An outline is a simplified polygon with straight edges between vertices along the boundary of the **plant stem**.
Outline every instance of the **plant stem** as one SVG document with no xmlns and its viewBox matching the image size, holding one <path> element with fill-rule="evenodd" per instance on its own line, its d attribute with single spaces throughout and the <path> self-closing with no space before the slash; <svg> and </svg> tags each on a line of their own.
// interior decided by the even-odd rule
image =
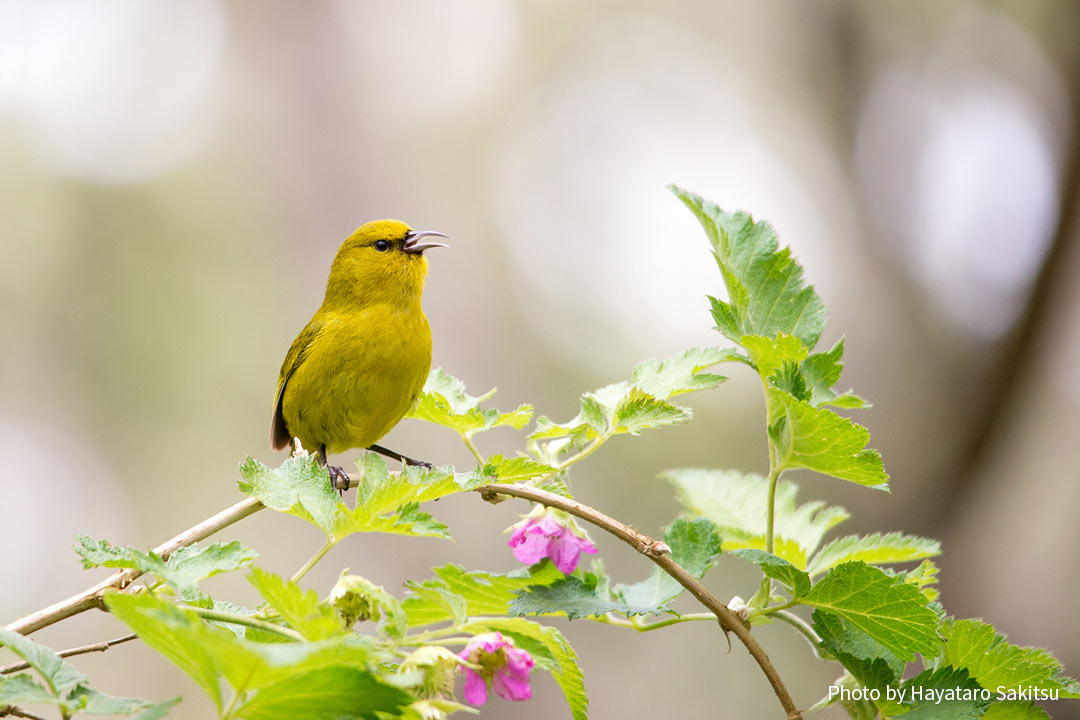
<svg viewBox="0 0 1080 720">
<path fill-rule="evenodd" d="M 822 660 L 828 660 L 823 656 L 819 646 L 821 640 L 810 624 L 796 615 L 785 610 L 777 610 L 771 616 L 790 625 L 807 640 L 815 655 Z"/>
<path fill-rule="evenodd" d="M 0 706 L 0 710 L 4 710 L 0 715 L 9 715 L 14 717 L 25 718 L 31 720 L 48 720 L 41 716 L 33 714 L 13 706 Z"/>
<path fill-rule="evenodd" d="M 137 638 L 134 633 L 110 640 L 64 650 L 56 653 L 60 657 L 67 657 L 94 652 L 103 652 L 116 645 L 128 642 Z M 30 663 L 22 662 L 0 668 L 0 675 L 4 675 L 16 672 L 30 668 Z"/>
<path fill-rule="evenodd" d="M 789 720 L 802 720 L 802 715 L 768 657 L 739 617 L 683 568 L 671 559 L 669 547 L 590 507 L 571 499 L 536 488 L 518 484 L 486 485 L 475 488 L 484 500 L 497 502 L 500 495 L 522 498 L 563 510 L 616 536 L 644 555 L 678 582 L 715 615 L 723 629 L 734 633 L 747 649 L 768 679 Z"/>
<path fill-rule="evenodd" d="M 766 523 L 766 552 L 773 554 L 774 550 L 775 499 L 775 494 L 777 482 L 780 475 L 781 471 L 777 466 L 773 465 L 770 470 L 768 478 L 767 518 Z M 773 464 L 771 456 L 769 464 Z"/>
<path fill-rule="evenodd" d="M 556 466 L 558 470 L 562 470 L 586 458 L 598 449 L 606 440 L 607 436 L 600 436 L 595 439 L 581 451 L 563 461 Z"/>
<path fill-rule="evenodd" d="M 184 608 L 193 612 L 204 619 L 209 620 L 250 627 L 273 633 L 302 642 L 305 638 L 299 633 L 291 629 L 261 620 L 255 618 L 251 616 L 242 615 L 193 606 L 183 606 Z"/>
<path fill-rule="evenodd" d="M 106 590 L 126 587 L 142 574 L 139 570 L 127 569 L 115 573 L 99 583 L 69 598 L 27 615 L 7 625 L 6 629 L 26 635 L 64 619 L 94 608 L 104 608 L 103 597 Z M 165 558 L 181 547 L 187 546 L 206 538 L 236 522 L 257 512 L 265 507 L 259 500 L 249 497 L 199 523 L 155 548 L 154 552 Z"/>
<path fill-rule="evenodd" d="M 646 632 L 673 625 L 689 622 L 707 620 L 715 620 L 716 616 L 712 613 L 693 613 L 676 617 L 668 618 L 650 623 L 634 622 L 633 619 L 629 625 L 639 632 Z"/>
<path fill-rule="evenodd" d="M 319 550 L 294 574 L 290 580 L 292 582 L 297 582 L 307 574 L 337 543 L 328 539 Z"/>
<path fill-rule="evenodd" d="M 466 447 L 481 466 L 485 462 L 483 457 L 473 442 L 471 433 L 465 432 L 461 437 Z"/>
</svg>

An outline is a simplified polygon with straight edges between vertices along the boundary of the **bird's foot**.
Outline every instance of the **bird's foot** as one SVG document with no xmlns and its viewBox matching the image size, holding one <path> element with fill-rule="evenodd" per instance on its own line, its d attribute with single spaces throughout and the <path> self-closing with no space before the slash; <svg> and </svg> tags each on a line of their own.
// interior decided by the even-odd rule
<svg viewBox="0 0 1080 720">
<path fill-rule="evenodd" d="M 327 471 L 328 471 L 333 489 L 337 490 L 342 494 L 351 488 L 351 479 L 347 473 L 341 467 L 335 466 L 327 465 Z"/>
</svg>

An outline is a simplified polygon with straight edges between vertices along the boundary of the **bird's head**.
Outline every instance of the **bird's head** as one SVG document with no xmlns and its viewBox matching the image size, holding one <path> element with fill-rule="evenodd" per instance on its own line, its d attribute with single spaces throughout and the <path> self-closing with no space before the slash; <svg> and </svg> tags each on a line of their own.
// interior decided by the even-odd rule
<svg viewBox="0 0 1080 720">
<path fill-rule="evenodd" d="M 329 276 L 325 303 L 343 302 L 348 304 L 385 302 L 394 304 L 420 300 L 428 264 L 423 252 L 434 247 L 449 247 L 443 243 L 433 241 L 428 238 L 446 238 L 444 234 L 432 231 L 415 231 L 404 223 L 394 220 L 380 220 L 367 223 L 356 229 L 342 244 L 333 262 Z"/>
</svg>

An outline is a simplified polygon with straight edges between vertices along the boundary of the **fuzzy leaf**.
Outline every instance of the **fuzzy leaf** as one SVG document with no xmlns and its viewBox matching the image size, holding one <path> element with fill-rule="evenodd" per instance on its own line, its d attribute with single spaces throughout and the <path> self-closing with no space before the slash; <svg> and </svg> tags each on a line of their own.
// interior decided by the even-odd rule
<svg viewBox="0 0 1080 720">
<path fill-rule="evenodd" d="M 935 670 L 928 669 L 903 683 L 900 688 L 909 710 L 902 715 L 909 720 L 975 720 L 981 717 L 989 705 L 989 700 L 976 699 L 979 695 L 980 685 L 969 677 L 965 670 L 951 667 L 945 667 Z M 919 693 L 917 697 L 912 693 Z"/>
<path fill-rule="evenodd" d="M 708 348 L 694 347 L 662 361 L 654 359 L 646 360 L 634 367 L 629 384 L 658 399 L 665 400 L 677 395 L 689 392 L 714 388 L 726 380 L 724 376 L 700 372 L 718 363 L 731 358 L 730 350 L 712 347 Z"/>
<path fill-rule="evenodd" d="M 58 705 L 61 701 L 45 687 L 40 684 L 27 672 L 14 675 L 0 676 L 0 708 L 11 705 L 45 704 Z"/>
<path fill-rule="evenodd" d="M 787 587 L 792 594 L 793 599 L 798 599 L 807 593 L 810 589 L 810 578 L 807 573 L 797 568 L 787 560 L 759 549 L 736 549 L 732 554 L 759 565 L 765 575 L 780 582 Z"/>
<path fill-rule="evenodd" d="M 938 616 L 928 605 L 927 599 L 916 587 L 862 562 L 849 562 L 834 568 L 801 599 L 801 603 L 838 615 L 894 652 L 903 660 L 912 661 L 916 652 L 930 657 L 936 654 L 942 643 L 937 633 Z"/>
<path fill-rule="evenodd" d="M 880 455 L 876 450 L 865 448 L 871 436 L 865 428 L 825 408 L 815 408 L 811 404 L 774 387 L 769 387 L 767 393 L 770 434 L 778 448 L 781 464 L 787 468 L 804 468 L 886 491 L 889 476 L 885 473 Z"/>
<path fill-rule="evenodd" d="M 876 533 L 865 536 L 848 536 L 834 540 L 825 545 L 811 560 L 808 571 L 812 577 L 845 562 L 854 561 L 862 561 L 870 565 L 877 565 L 908 562 L 935 556 L 940 554 L 940 543 L 934 539 L 905 535 L 897 531 L 885 534 Z"/>
<path fill-rule="evenodd" d="M 812 616 L 814 629 L 821 640 L 820 647 L 832 655 L 865 687 L 882 689 L 895 683 L 902 675 L 905 665 L 904 661 L 882 644 L 837 615 L 815 609 Z"/>
<path fill-rule="evenodd" d="M 423 388 L 406 417 L 429 421 L 449 428 L 462 435 L 469 435 L 496 427 L 507 426 L 520 430 L 532 419 L 532 406 L 522 404 L 514 411 L 503 413 L 496 409 L 483 409 L 479 405 L 494 394 L 495 388 L 476 398 L 468 394 L 462 381 L 448 374 L 439 367 L 431 371 Z"/>
<path fill-rule="evenodd" d="M 293 455 L 286 459 L 279 468 L 272 469 L 249 457 L 240 467 L 242 478 L 239 484 L 241 491 L 258 499 L 265 505 L 275 510 L 296 516 L 317 526 L 330 539 L 340 507 L 345 507 L 333 488 L 326 468 L 320 465 L 314 455 Z"/>
<path fill-rule="evenodd" d="M 982 720 L 1051 720 L 1048 714 L 1041 708 L 1030 701 L 1021 701 L 1016 700 L 993 703 L 982 717 Z"/>
<path fill-rule="evenodd" d="M 946 640 L 945 661 L 954 666 L 966 668 L 970 675 L 984 687 L 994 689 L 1001 687 L 1008 689 L 1034 686 L 1047 691 L 1058 690 L 1062 697 L 1080 697 L 1080 683 L 1064 674 L 1064 668 L 1046 649 L 1016 646 L 1008 643 L 1005 636 L 996 632 L 993 626 L 975 619 L 958 620 L 943 629 Z"/>
<path fill-rule="evenodd" d="M 688 509 L 712 521 L 723 539 L 723 550 L 729 551 L 741 548 L 764 549 L 768 486 L 765 479 L 757 475 L 728 471 L 696 469 L 682 469 L 665 471 L 661 476 L 675 486 L 678 499 Z M 828 507 L 820 500 L 796 506 L 797 487 L 792 483 L 782 480 L 777 483 L 775 498 L 775 540 L 774 554 L 790 562 L 801 571 L 806 569 L 807 558 L 815 552 L 827 530 L 848 518 L 847 511 L 838 507 Z"/>
<path fill-rule="evenodd" d="M 277 611 L 289 626 L 309 640 L 322 640 L 343 634 L 345 630 L 343 622 L 331 608 L 323 604 L 313 590 L 304 591 L 296 583 L 288 581 L 277 575 L 254 567 L 248 579 L 272 609 Z"/>
<path fill-rule="evenodd" d="M 400 690 L 380 682 L 370 673 L 357 668 L 337 666 L 297 674 L 261 689 L 237 710 L 236 716 L 249 720 L 294 720 L 301 717 L 307 720 L 341 720 L 345 718 L 363 718 L 367 720 L 377 720 L 380 714 L 396 715 L 401 708 L 414 700 L 411 696 Z"/>
<path fill-rule="evenodd" d="M 775 337 L 781 333 L 795 335 L 809 350 L 814 347 L 826 324 L 825 308 L 820 298 L 811 286 L 804 285 L 802 269 L 795 261 L 787 248 L 779 249 L 776 234 L 767 222 L 756 222 L 745 212 L 727 213 L 713 203 L 681 188 L 670 186 L 672 190 L 697 217 L 709 238 L 728 293 L 728 302 L 710 298 L 714 320 L 720 332 L 735 342 L 748 335 Z"/>
<path fill-rule="evenodd" d="M 45 682 L 50 695 L 57 697 L 63 692 L 88 681 L 87 677 L 77 671 L 49 648 L 34 641 L 16 632 L 0 627 L 0 645 L 5 646 L 33 668 Z"/>
<path fill-rule="evenodd" d="M 436 578 L 419 582 L 411 581 L 407 583 L 411 595 L 401 603 L 408 616 L 410 627 L 422 626 L 470 615 L 505 615 L 516 591 L 535 585 L 547 585 L 566 576 L 546 559 L 528 569 L 504 575 L 478 571 L 468 572 L 459 566 L 450 565 L 434 568 Z"/>
</svg>

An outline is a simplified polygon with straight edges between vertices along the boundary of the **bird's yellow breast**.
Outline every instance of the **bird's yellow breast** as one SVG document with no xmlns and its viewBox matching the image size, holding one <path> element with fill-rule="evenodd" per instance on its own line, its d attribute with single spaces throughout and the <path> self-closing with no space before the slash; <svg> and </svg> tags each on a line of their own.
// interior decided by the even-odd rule
<svg viewBox="0 0 1080 720">
<path fill-rule="evenodd" d="M 282 399 L 282 414 L 290 431 L 309 451 L 314 452 L 324 445 L 328 453 L 339 453 L 351 448 L 365 448 L 377 442 L 402 418 L 422 388 L 430 368 L 431 337 L 429 324 L 416 297 L 416 302 L 367 304 L 344 313 L 322 309 L 321 326 L 307 354 L 288 380 Z"/>
</svg>

